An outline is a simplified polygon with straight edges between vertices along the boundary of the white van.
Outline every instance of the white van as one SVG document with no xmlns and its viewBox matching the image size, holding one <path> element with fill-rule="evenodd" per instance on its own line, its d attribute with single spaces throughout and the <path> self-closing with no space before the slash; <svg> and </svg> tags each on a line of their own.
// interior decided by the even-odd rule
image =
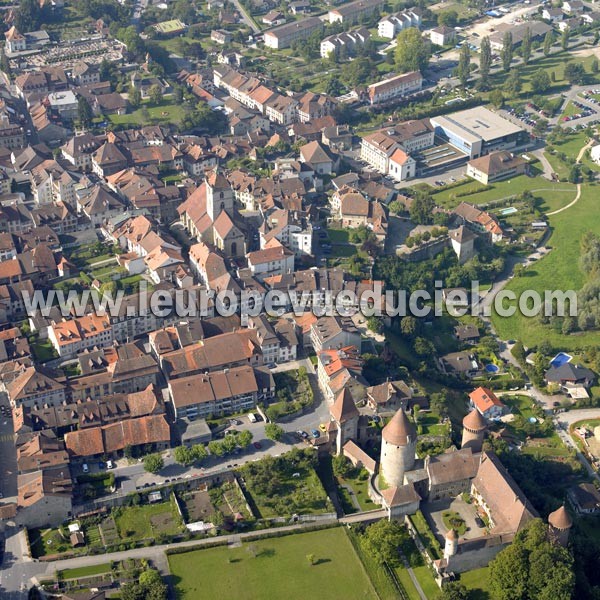
<svg viewBox="0 0 600 600">
<path fill-rule="evenodd" d="M 249 422 L 252 423 L 256 423 L 257 421 L 257 419 L 253 412 L 247 414 Z"/>
</svg>

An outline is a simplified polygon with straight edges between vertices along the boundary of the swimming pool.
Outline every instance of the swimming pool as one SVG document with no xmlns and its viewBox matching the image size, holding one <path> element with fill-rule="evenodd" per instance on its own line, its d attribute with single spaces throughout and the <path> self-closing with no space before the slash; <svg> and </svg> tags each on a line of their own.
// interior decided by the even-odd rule
<svg viewBox="0 0 600 600">
<path fill-rule="evenodd" d="M 499 371 L 499 367 L 497 365 L 493 364 L 486 364 L 484 368 L 486 372 L 491 373 L 496 373 Z"/>
<path fill-rule="evenodd" d="M 514 214 L 519 211 L 518 210 L 518 209 L 514 207 L 509 207 L 499 211 L 499 214 L 502 216 L 506 216 Z"/>
<path fill-rule="evenodd" d="M 556 368 L 568 363 L 572 360 L 572 356 L 564 352 L 559 352 L 550 362 L 550 366 Z"/>
</svg>

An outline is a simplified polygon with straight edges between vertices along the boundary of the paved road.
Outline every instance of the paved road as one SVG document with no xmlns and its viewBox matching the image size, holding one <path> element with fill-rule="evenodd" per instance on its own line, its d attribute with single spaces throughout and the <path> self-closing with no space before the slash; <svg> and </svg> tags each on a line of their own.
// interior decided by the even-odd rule
<svg viewBox="0 0 600 600">
<path fill-rule="evenodd" d="M 250 17 L 245 9 L 238 0 L 231 0 L 236 7 L 242 17 L 243 21 L 251 28 L 254 33 L 260 33 L 261 29 L 257 26 L 253 19 Z"/>
<path fill-rule="evenodd" d="M 553 418 L 558 435 L 566 445 L 576 451 L 578 460 L 581 462 L 589 475 L 600 482 L 600 477 L 596 471 L 568 433 L 569 426 L 576 422 L 583 420 L 596 419 L 600 418 L 600 409 L 594 408 L 592 409 L 577 409 L 566 412 L 560 413 Z"/>
</svg>

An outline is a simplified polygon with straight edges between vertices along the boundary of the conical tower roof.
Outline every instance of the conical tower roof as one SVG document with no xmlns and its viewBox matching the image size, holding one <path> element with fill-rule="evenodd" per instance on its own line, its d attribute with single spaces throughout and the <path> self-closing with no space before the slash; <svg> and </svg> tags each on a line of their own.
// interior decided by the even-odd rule
<svg viewBox="0 0 600 600">
<path fill-rule="evenodd" d="M 396 446 L 404 446 L 413 441 L 416 440 L 416 429 L 413 423 L 410 422 L 403 409 L 401 407 L 384 428 L 382 432 L 382 436 L 385 441 Z"/>
<path fill-rule="evenodd" d="M 570 528 L 573 523 L 572 519 L 569 514 L 564 505 L 548 515 L 548 523 L 554 528 L 560 530 L 565 530 Z"/>
<path fill-rule="evenodd" d="M 330 413 L 334 420 L 341 423 L 342 423 L 360 415 L 349 389 L 345 388 L 338 395 L 334 403 L 330 409 Z"/>
<path fill-rule="evenodd" d="M 453 541 L 458 539 L 458 537 L 456 532 L 454 529 L 450 529 L 446 534 L 445 537 L 448 541 L 449 540 Z"/>
<path fill-rule="evenodd" d="M 463 420 L 463 426 L 468 429 L 476 432 L 481 431 L 487 428 L 487 423 L 485 419 L 477 409 L 474 409 L 466 415 Z"/>
</svg>

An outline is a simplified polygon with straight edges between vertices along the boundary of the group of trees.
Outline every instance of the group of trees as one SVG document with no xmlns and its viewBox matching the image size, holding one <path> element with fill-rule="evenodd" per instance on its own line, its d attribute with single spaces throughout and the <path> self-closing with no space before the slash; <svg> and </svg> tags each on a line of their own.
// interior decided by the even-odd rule
<svg viewBox="0 0 600 600">
<path fill-rule="evenodd" d="M 141 573 L 137 582 L 133 582 L 127 583 L 121 586 L 119 592 L 122 600 L 166 600 L 168 591 L 158 571 L 154 569 L 147 569 Z"/>
<path fill-rule="evenodd" d="M 184 466 L 188 466 L 205 458 L 208 454 L 205 446 L 201 444 L 197 444 L 190 447 L 183 445 L 176 447 L 174 451 L 174 457 L 176 462 Z"/>
<path fill-rule="evenodd" d="M 248 447 L 252 443 L 253 435 L 249 430 L 243 430 L 239 432 L 231 432 L 224 436 L 223 440 L 214 440 L 208 443 L 208 449 L 212 455 L 220 457 L 225 455 L 230 454 L 239 448 L 244 449 Z"/>
<path fill-rule="evenodd" d="M 540 519 L 535 519 L 516 535 L 512 544 L 500 552 L 490 564 L 490 583 L 493 595 L 498 600 L 513 600 L 517 598 L 524 600 L 571 600 L 575 587 L 574 561 L 570 551 L 549 541 L 547 525 Z"/>
</svg>

